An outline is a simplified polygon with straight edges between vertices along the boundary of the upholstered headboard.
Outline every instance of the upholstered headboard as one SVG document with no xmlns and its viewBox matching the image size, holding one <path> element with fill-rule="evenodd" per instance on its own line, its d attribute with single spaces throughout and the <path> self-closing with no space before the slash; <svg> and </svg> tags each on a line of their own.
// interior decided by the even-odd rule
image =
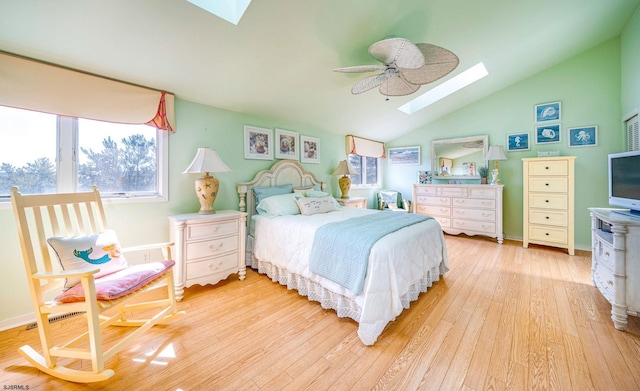
<svg viewBox="0 0 640 391">
<path fill-rule="evenodd" d="M 239 210 L 248 214 L 247 221 L 250 222 L 252 217 L 256 210 L 255 198 L 253 190 L 254 187 L 265 187 L 292 184 L 294 188 L 302 186 L 319 186 L 323 191 L 327 187 L 325 182 L 318 181 L 313 173 L 305 171 L 299 162 L 291 160 L 282 160 L 275 163 L 269 170 L 265 170 L 258 172 L 250 182 L 241 182 L 237 183 L 237 189 L 239 196 Z"/>
</svg>

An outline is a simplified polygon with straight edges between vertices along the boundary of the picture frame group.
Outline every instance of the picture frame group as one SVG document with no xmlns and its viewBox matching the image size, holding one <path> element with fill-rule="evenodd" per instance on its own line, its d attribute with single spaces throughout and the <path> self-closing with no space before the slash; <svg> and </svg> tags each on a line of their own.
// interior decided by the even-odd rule
<svg viewBox="0 0 640 391">
<path fill-rule="evenodd" d="M 273 158 L 280 159 L 299 160 L 303 163 L 320 163 L 320 140 L 317 138 L 301 135 L 297 132 L 276 128 L 275 132 L 271 129 L 245 125 L 244 128 L 244 159 L 254 159 L 273 160 Z"/>
</svg>

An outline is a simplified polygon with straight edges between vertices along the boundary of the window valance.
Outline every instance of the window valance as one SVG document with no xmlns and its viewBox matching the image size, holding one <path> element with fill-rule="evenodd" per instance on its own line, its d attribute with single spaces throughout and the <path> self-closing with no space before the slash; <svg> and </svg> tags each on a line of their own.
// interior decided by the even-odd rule
<svg viewBox="0 0 640 391">
<path fill-rule="evenodd" d="M 174 95 L 167 93 L 76 71 L 0 52 L 0 105 L 43 112 L 60 115 L 112 122 L 134 124 L 149 124 L 165 130 L 175 131 Z"/>
<path fill-rule="evenodd" d="M 347 154 L 356 154 L 362 156 L 378 158 L 385 158 L 386 156 L 385 146 L 384 143 L 363 138 L 351 135 L 346 135 L 346 148 Z"/>
</svg>

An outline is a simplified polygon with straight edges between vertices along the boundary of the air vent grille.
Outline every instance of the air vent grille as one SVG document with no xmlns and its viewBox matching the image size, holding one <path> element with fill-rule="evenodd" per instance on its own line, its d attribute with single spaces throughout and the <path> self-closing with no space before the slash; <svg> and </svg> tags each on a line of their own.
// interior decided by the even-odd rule
<svg viewBox="0 0 640 391">
<path fill-rule="evenodd" d="M 628 150 L 631 151 L 636 150 L 640 150 L 640 137 L 639 120 L 639 116 L 637 115 L 626 121 L 627 137 L 627 142 Z"/>
</svg>

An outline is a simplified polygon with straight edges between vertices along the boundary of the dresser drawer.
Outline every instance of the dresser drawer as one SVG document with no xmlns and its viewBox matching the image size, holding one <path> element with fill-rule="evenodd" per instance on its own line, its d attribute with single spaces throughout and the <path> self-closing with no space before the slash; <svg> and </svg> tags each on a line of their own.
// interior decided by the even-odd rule
<svg viewBox="0 0 640 391">
<path fill-rule="evenodd" d="M 416 194 L 419 195 L 428 195 L 435 196 L 437 193 L 437 188 L 433 187 L 425 187 L 420 186 L 416 187 Z"/>
<path fill-rule="evenodd" d="M 451 198 L 445 197 L 436 197 L 422 196 L 418 196 L 417 199 L 418 204 L 431 205 L 435 205 L 450 206 L 451 200 Z"/>
<path fill-rule="evenodd" d="M 615 264 L 614 251 L 613 246 L 609 243 L 598 237 L 595 247 L 595 256 L 598 263 L 603 265 L 612 271 L 615 270 Z"/>
<path fill-rule="evenodd" d="M 565 194 L 555 194 L 533 193 L 529 193 L 529 207 L 534 208 L 556 209 L 561 210 L 567 210 L 568 206 L 568 196 Z"/>
<path fill-rule="evenodd" d="M 482 199 L 460 198 L 453 198 L 452 201 L 453 206 L 459 206 L 476 208 L 491 209 L 496 209 L 496 203 L 495 199 Z"/>
<path fill-rule="evenodd" d="M 564 211 L 544 210 L 530 209 L 529 212 L 529 222 L 533 224 L 550 225 L 564 227 L 568 227 L 568 213 Z"/>
<path fill-rule="evenodd" d="M 238 232 L 238 219 L 222 222 L 218 222 L 214 224 L 192 224 L 187 227 L 186 240 L 194 240 L 210 238 L 218 236 L 233 234 Z"/>
<path fill-rule="evenodd" d="M 529 227 L 529 236 L 531 240 L 547 242 L 561 244 L 567 244 L 568 232 L 567 228 L 551 227 L 531 225 Z"/>
<path fill-rule="evenodd" d="M 437 195 L 448 196 L 467 197 L 469 192 L 468 193 L 468 188 L 464 187 L 454 186 L 450 186 L 452 187 L 440 187 L 439 186 Z"/>
<path fill-rule="evenodd" d="M 486 188 L 482 187 L 484 188 L 470 188 L 469 191 L 469 197 L 484 198 L 495 199 L 496 197 L 496 190 L 493 188 Z"/>
<path fill-rule="evenodd" d="M 451 226 L 451 219 L 447 217 L 437 216 L 433 216 L 436 221 L 440 224 L 441 228 L 450 228 Z"/>
<path fill-rule="evenodd" d="M 449 217 L 450 215 L 451 208 L 443 206 L 418 205 L 417 213 L 424 214 L 431 216 L 442 216 Z"/>
<path fill-rule="evenodd" d="M 564 176 L 568 175 L 568 161 L 564 160 L 559 160 L 557 161 L 534 161 L 528 162 L 529 175 L 536 176 L 554 175 L 559 176 Z"/>
<path fill-rule="evenodd" d="M 546 178 L 534 177 L 530 177 L 529 180 L 529 191 L 534 192 L 545 192 L 566 193 L 568 190 L 568 177 L 554 177 Z"/>
<path fill-rule="evenodd" d="M 232 251 L 236 251 L 238 248 L 238 235 L 204 241 L 187 243 L 186 248 L 186 261 L 188 262 L 199 258 L 215 256 L 221 254 Z"/>
<path fill-rule="evenodd" d="M 462 208 L 453 208 L 452 218 L 456 219 L 457 218 L 469 219 L 478 220 L 489 222 L 495 222 L 496 218 L 496 212 L 491 210 L 468 209 Z"/>
<path fill-rule="evenodd" d="M 614 284 L 614 275 L 612 271 L 607 268 L 603 265 L 598 265 L 593 272 L 593 278 L 594 282 L 599 289 L 603 295 L 609 302 L 613 304 L 615 295 Z"/>
<path fill-rule="evenodd" d="M 223 256 L 196 262 L 189 262 L 187 270 L 187 279 L 191 279 L 205 277 L 209 275 L 229 270 L 238 270 L 238 253 L 232 253 Z"/>
<path fill-rule="evenodd" d="M 473 231 L 487 233 L 494 233 L 496 229 L 495 222 L 489 222 L 475 221 L 459 219 L 454 218 L 452 221 L 452 227 L 455 228 L 469 231 Z"/>
</svg>

